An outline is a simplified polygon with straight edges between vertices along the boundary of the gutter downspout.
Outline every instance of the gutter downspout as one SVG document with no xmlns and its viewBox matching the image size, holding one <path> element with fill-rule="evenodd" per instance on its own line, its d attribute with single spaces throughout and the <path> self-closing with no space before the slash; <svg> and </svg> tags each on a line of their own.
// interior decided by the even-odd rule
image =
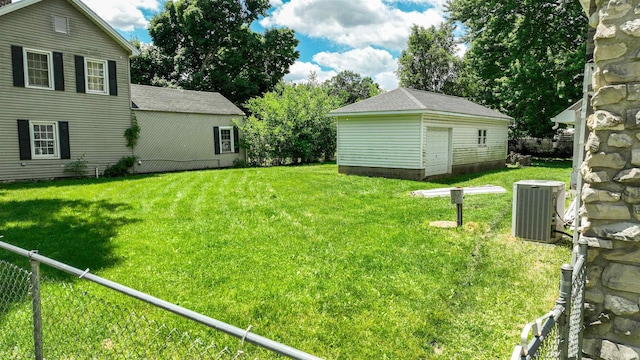
<svg viewBox="0 0 640 360">
<path fill-rule="evenodd" d="M 588 117 L 593 113 L 593 109 L 591 105 L 592 89 L 592 80 L 591 76 L 595 70 L 595 64 L 593 63 L 594 49 L 594 38 L 596 29 L 589 25 L 587 36 L 587 48 L 585 62 L 583 86 L 583 100 L 581 112 L 581 119 L 578 120 L 582 123 L 578 136 L 579 145 L 578 162 L 579 169 L 576 184 L 577 191 L 574 218 L 574 224 L 573 245 L 577 247 L 580 236 L 581 219 L 579 215 L 582 204 L 582 194 L 583 178 L 581 170 L 586 149 L 584 144 Z M 596 12 L 595 2 L 591 0 L 590 3 L 589 15 Z"/>
</svg>

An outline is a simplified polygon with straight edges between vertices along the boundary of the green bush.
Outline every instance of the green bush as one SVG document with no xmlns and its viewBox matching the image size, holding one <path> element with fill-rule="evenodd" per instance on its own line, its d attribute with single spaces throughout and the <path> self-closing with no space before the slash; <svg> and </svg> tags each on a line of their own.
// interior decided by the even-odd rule
<svg viewBox="0 0 640 360">
<path fill-rule="evenodd" d="M 124 176 L 130 174 L 130 169 L 134 166 L 137 159 L 135 156 L 131 156 L 127 157 L 122 157 L 117 163 L 106 168 L 103 173 L 103 177 L 117 177 Z"/>
<path fill-rule="evenodd" d="M 85 158 L 85 154 L 83 154 L 80 156 L 74 161 L 66 165 L 65 170 L 66 171 L 71 173 L 77 176 L 82 176 L 86 175 L 86 173 L 88 166 L 88 162 Z"/>
<path fill-rule="evenodd" d="M 251 114 L 240 127 L 243 136 L 242 145 L 247 151 L 248 163 L 253 166 L 272 165 L 280 165 L 288 163 L 309 163 L 333 157 L 336 150 L 336 123 L 334 118 L 328 117 L 328 112 L 340 106 L 340 98 L 329 94 L 328 89 L 313 82 L 305 84 L 279 84 L 274 91 L 266 93 L 263 97 L 249 100 L 245 105 Z"/>
</svg>

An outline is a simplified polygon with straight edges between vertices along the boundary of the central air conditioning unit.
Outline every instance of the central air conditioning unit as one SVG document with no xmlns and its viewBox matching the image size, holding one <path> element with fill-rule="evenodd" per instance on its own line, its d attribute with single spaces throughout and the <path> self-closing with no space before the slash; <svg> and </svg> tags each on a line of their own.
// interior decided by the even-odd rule
<svg viewBox="0 0 640 360">
<path fill-rule="evenodd" d="M 513 194 L 512 221 L 512 235 L 524 239 L 545 242 L 555 242 L 561 238 L 559 231 L 563 231 L 563 227 L 562 214 L 564 214 L 565 191 L 565 182 L 542 180 L 523 180 L 514 183 Z"/>
</svg>

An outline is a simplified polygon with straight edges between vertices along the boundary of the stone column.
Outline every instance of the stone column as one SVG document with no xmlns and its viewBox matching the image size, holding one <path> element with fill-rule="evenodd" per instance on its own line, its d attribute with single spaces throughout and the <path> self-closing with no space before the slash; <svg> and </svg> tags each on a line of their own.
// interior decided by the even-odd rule
<svg viewBox="0 0 640 360">
<path fill-rule="evenodd" d="M 596 9 L 590 18 L 591 26 L 596 26 L 594 59 L 596 67 L 592 83 L 594 94 L 591 102 L 594 112 L 587 121 L 590 132 L 586 147 L 586 157 L 581 169 L 584 185 L 582 192 L 583 199 L 581 237 L 590 243 L 587 276 L 584 345 L 585 356 L 595 360 L 640 359 L 640 75 L 640 0 L 595 0 Z"/>
</svg>

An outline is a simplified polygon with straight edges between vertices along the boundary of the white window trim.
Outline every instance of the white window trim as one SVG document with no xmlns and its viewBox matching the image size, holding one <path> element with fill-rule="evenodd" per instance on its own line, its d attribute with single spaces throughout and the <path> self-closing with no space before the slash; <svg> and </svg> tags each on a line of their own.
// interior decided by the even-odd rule
<svg viewBox="0 0 640 360">
<path fill-rule="evenodd" d="M 487 147 L 487 141 L 488 133 L 487 129 L 478 129 L 479 134 L 478 135 L 478 146 L 481 147 Z"/>
<path fill-rule="evenodd" d="M 58 122 L 52 121 L 29 121 L 30 141 L 32 159 L 60 159 L 60 148 L 59 133 Z M 34 134 L 34 125 L 53 125 L 54 131 L 54 155 L 46 155 L 36 154 L 35 147 L 35 142 L 36 140 Z"/>
<path fill-rule="evenodd" d="M 86 93 L 92 94 L 109 95 L 109 83 L 108 62 L 105 60 L 95 59 L 84 57 L 85 77 L 85 85 Z M 102 63 L 104 67 L 104 91 L 89 90 L 89 84 L 88 77 L 89 79 L 88 66 L 88 62 Z"/>
<path fill-rule="evenodd" d="M 54 90 L 53 62 L 53 57 L 52 52 L 33 49 L 23 48 L 23 63 L 25 83 L 25 87 L 35 89 Z M 38 86 L 36 85 L 30 85 L 29 80 L 28 53 L 32 53 L 46 55 L 47 54 L 49 87 Z"/>
<path fill-rule="evenodd" d="M 218 130 L 219 130 L 219 143 L 220 153 L 223 154 L 228 154 L 235 153 L 234 134 L 234 130 L 233 126 L 220 126 Z M 231 144 L 230 151 L 223 151 L 222 140 L 223 142 L 222 135 L 222 131 L 225 130 L 229 130 L 230 132 L 230 142 Z"/>
</svg>

